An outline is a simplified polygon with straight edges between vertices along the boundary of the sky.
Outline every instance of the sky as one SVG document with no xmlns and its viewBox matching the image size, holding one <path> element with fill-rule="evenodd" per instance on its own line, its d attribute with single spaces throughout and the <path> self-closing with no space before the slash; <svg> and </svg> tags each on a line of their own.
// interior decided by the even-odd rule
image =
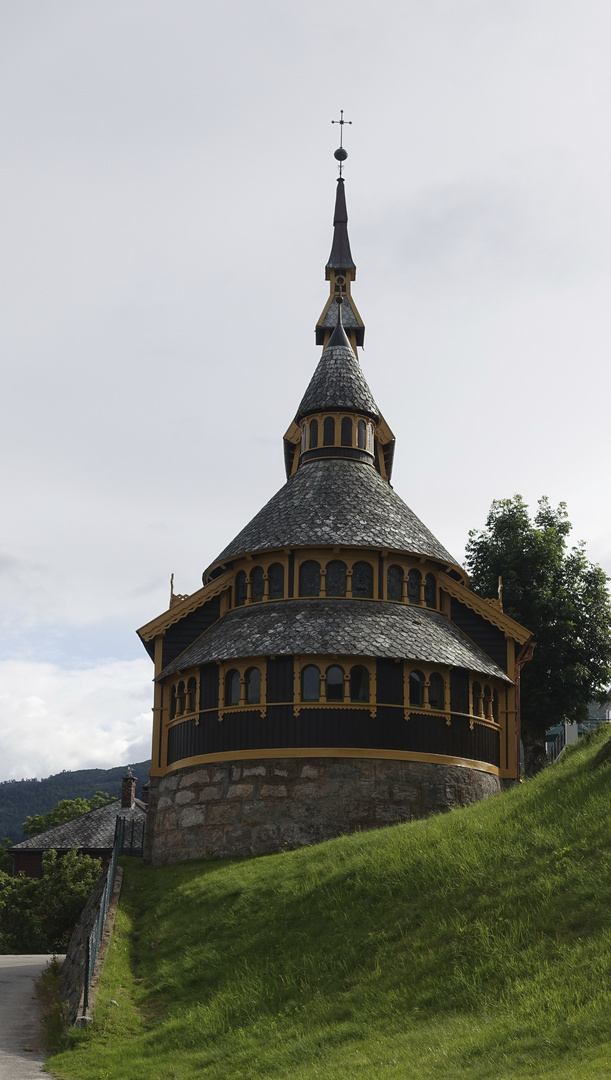
<svg viewBox="0 0 611 1080">
<path fill-rule="evenodd" d="M 483 527 L 492 500 L 521 493 L 533 509 L 541 496 L 567 503 L 574 541 L 585 540 L 589 557 L 611 574 L 611 506 L 608 498 L 610 365 L 611 9 L 605 0 L 353 0 L 341 5 L 291 0 L 0 0 L 0 320 L 3 403 L 0 431 L 0 780 L 47 776 L 64 768 L 109 767 L 149 757 L 153 668 L 134 631 L 167 608 L 172 571 L 177 593 L 196 591 L 205 567 L 284 482 L 282 439 L 319 358 L 313 330 L 329 291 L 323 275 L 331 244 L 339 110 L 345 109 L 346 184 L 352 252 L 358 269 L 352 292 L 367 329 L 362 365 L 374 396 L 397 438 L 393 487 L 460 562 L 470 529 Z"/>
</svg>

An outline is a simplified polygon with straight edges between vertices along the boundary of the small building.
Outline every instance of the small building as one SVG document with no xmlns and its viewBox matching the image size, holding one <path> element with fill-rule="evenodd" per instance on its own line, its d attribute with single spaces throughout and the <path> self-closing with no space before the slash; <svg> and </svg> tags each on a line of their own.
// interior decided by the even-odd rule
<svg viewBox="0 0 611 1080">
<path fill-rule="evenodd" d="M 323 354 L 284 437 L 285 484 L 206 568 L 202 587 L 190 595 L 171 595 L 169 609 L 140 629 L 140 636 L 155 665 L 152 756 L 145 856 L 156 864 L 205 856 L 262 854 L 316 842 L 348 832 L 405 821 L 488 797 L 519 776 L 519 670 L 529 655 L 530 632 L 503 613 L 501 598 L 483 599 L 472 592 L 464 569 L 392 488 L 391 481 L 396 438 L 371 393 L 357 356 L 366 330 L 351 293 L 357 270 L 349 246 L 344 179 L 340 174 L 336 190 L 333 243 L 325 271 L 330 290 L 314 334 Z M 431 438 L 447 440 L 448 454 L 461 434 L 456 427 L 441 432 L 431 416 Z M 418 469 L 426 467 L 425 455 L 419 447 Z M 299 345 L 287 342 L 287 360 Z M 394 400 L 397 410 L 414 405 Z"/>
<path fill-rule="evenodd" d="M 136 779 L 129 769 L 122 782 L 122 794 L 120 798 L 63 823 L 52 827 L 11 847 L 10 852 L 13 858 L 13 873 L 33 877 L 42 877 L 42 859 L 45 852 L 53 849 L 61 856 L 74 848 L 81 854 L 101 859 L 103 868 L 107 865 L 113 848 L 118 817 L 125 820 L 125 844 L 132 847 L 135 853 L 141 851 L 143 834 L 146 817 L 145 803 L 135 798 Z"/>
</svg>

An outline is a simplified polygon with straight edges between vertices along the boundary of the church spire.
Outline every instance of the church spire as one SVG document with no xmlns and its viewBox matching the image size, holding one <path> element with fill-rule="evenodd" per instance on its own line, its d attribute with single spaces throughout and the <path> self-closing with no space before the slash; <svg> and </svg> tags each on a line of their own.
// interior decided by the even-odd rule
<svg viewBox="0 0 611 1080">
<path fill-rule="evenodd" d="M 356 271 L 356 266 L 352 258 L 347 228 L 348 218 L 347 212 L 344 181 L 343 177 L 338 177 L 337 186 L 334 217 L 334 234 L 331 252 L 326 267 L 326 280 L 330 279 L 330 271 L 334 269 L 345 271 L 349 269 Z M 351 279 L 355 279 L 355 272 Z"/>
<path fill-rule="evenodd" d="M 352 122 L 343 120 L 343 109 L 340 121 L 332 121 L 340 125 L 340 146 L 335 152 L 335 158 L 339 162 L 340 174 L 337 180 L 333 226 L 334 230 L 331 252 L 325 268 L 325 279 L 330 282 L 330 294 L 316 326 L 316 341 L 318 345 L 326 346 L 336 323 L 336 314 L 332 301 L 337 297 L 342 297 L 344 301 L 343 323 L 352 348 L 363 347 L 365 327 L 351 295 L 351 283 L 356 279 L 356 265 L 353 261 L 348 234 L 348 218 L 346 202 L 345 183 L 342 173 L 343 164 L 348 155 L 343 145 L 343 125 Z"/>
</svg>

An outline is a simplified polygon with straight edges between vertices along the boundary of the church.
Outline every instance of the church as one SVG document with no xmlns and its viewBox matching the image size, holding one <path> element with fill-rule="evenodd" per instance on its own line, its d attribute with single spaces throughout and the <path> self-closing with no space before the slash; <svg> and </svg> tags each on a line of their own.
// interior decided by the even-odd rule
<svg viewBox="0 0 611 1080">
<path fill-rule="evenodd" d="M 531 633 L 503 613 L 501 599 L 482 599 L 470 591 L 466 572 L 391 487 L 395 438 L 369 388 L 358 359 L 366 331 L 351 291 L 357 273 L 349 241 L 343 163 L 347 152 L 340 147 L 331 251 L 325 272 L 330 291 L 314 332 L 323 354 L 284 437 L 285 484 L 205 569 L 202 588 L 189 595 L 171 595 L 169 609 L 137 631 L 154 664 L 152 758 L 145 858 L 156 865 L 190 858 L 271 853 L 321 841 L 349 832 L 407 821 L 486 798 L 519 777 L 519 669 L 528 656 Z"/>
</svg>

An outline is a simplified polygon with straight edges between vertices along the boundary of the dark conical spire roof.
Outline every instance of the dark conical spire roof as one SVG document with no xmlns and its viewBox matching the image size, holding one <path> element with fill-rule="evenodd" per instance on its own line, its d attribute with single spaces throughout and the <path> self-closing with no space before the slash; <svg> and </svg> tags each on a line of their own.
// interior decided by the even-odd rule
<svg viewBox="0 0 611 1080">
<path fill-rule="evenodd" d="M 337 323 L 297 411 L 296 418 L 297 422 L 307 414 L 328 409 L 345 409 L 369 415 L 377 420 L 380 414 L 351 345 L 343 327 L 341 314 L 342 306 L 341 298 L 337 298 Z"/>
<path fill-rule="evenodd" d="M 340 176 L 337 181 L 337 186 L 334 219 L 334 234 L 332 247 L 326 269 L 356 269 L 351 253 L 347 227 L 348 219 L 345 194 L 344 181 Z"/>
</svg>

